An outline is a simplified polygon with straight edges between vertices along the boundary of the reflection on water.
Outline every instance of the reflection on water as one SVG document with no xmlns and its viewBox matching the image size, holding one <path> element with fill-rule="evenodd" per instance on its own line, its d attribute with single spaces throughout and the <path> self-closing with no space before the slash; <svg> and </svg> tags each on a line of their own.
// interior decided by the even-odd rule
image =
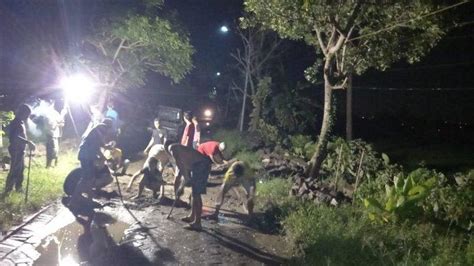
<svg viewBox="0 0 474 266">
<path fill-rule="evenodd" d="M 107 225 L 106 227 L 94 226 L 89 234 L 84 234 L 84 229 L 81 224 L 74 222 L 62 228 L 53 234 L 47 237 L 36 250 L 42 254 L 34 265 L 43 265 L 48 266 L 57 265 L 61 266 L 78 265 L 89 257 L 91 252 L 101 252 L 100 248 L 106 248 L 117 243 L 122 239 L 124 232 L 129 226 L 128 224 L 110 219 L 100 225 Z M 93 251 L 91 247 L 95 249 Z"/>
</svg>

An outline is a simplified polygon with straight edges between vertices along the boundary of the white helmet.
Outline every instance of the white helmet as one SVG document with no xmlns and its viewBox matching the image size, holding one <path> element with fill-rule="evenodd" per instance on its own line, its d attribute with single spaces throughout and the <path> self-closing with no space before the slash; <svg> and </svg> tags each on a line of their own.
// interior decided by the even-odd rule
<svg viewBox="0 0 474 266">
<path fill-rule="evenodd" d="M 224 142 L 220 142 L 219 145 L 219 149 L 221 152 L 225 150 L 226 146 Z"/>
</svg>

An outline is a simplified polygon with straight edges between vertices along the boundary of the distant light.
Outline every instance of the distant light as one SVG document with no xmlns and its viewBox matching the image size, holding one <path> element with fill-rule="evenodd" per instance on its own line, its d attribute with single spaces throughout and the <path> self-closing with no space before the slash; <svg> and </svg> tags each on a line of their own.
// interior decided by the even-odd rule
<svg viewBox="0 0 474 266">
<path fill-rule="evenodd" d="M 221 74 L 222 73 L 218 72 L 217 71 L 216 76 L 220 76 Z"/>
<path fill-rule="evenodd" d="M 210 123 L 208 122 L 206 122 L 206 126 L 210 126 Z"/>
<path fill-rule="evenodd" d="M 204 110 L 204 113 L 203 113 L 205 117 L 211 117 L 212 115 L 212 110 L 208 109 Z"/>
<path fill-rule="evenodd" d="M 229 31 L 228 27 L 224 25 L 225 26 L 221 26 L 220 29 L 221 32 L 226 33 Z"/>
<path fill-rule="evenodd" d="M 75 74 L 75 75 L 64 77 L 61 80 L 59 85 L 63 90 L 65 94 L 66 99 L 70 101 L 78 102 L 83 103 L 89 100 L 90 97 L 94 91 L 95 85 L 93 81 L 88 77 L 82 74 Z"/>
</svg>

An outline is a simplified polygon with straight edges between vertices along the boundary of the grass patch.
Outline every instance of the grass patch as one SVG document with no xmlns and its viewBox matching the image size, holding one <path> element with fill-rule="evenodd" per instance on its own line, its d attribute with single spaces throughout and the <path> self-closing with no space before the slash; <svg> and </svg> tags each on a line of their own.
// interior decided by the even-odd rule
<svg viewBox="0 0 474 266">
<path fill-rule="evenodd" d="M 60 161 L 58 167 L 47 169 L 45 167 L 45 157 L 33 158 L 31 165 L 29 193 L 27 203 L 24 202 L 25 194 L 23 193 L 12 192 L 8 197 L 0 201 L 0 230 L 5 231 L 12 225 L 21 222 L 24 216 L 36 211 L 46 204 L 58 198 L 63 192 L 62 188 L 64 179 L 69 172 L 78 165 L 78 163 L 75 152 L 69 151 L 60 155 Z M 6 177 L 9 172 L 0 172 L 0 188 L 3 194 Z M 25 178 L 23 185 L 24 191 L 26 188 L 27 170 L 25 166 Z M 28 163 L 27 157 L 24 163 Z"/>
<path fill-rule="evenodd" d="M 258 170 L 262 169 L 261 159 L 259 155 L 255 152 L 247 151 L 240 151 L 242 152 L 238 152 L 235 156 L 235 158 L 246 163 L 254 170 Z"/>
<path fill-rule="evenodd" d="M 259 225 L 264 228 L 275 228 L 284 234 L 295 256 L 291 264 L 300 265 L 472 265 L 474 261 L 474 243 L 472 235 L 449 229 L 426 221 L 414 222 L 377 224 L 370 221 L 362 209 L 355 206 L 344 206 L 336 208 L 325 206 L 317 206 L 310 202 L 303 202 L 288 195 L 291 184 L 287 179 L 277 178 L 257 184 L 257 209 L 263 214 Z"/>
<path fill-rule="evenodd" d="M 429 223 L 377 224 L 370 222 L 362 212 L 352 207 L 335 208 L 323 206 L 305 205 L 298 208 L 287 217 L 283 222 L 285 232 L 293 248 L 300 256 L 296 262 L 311 265 L 406 265 L 469 265 L 470 256 L 468 250 L 470 236 L 460 234 L 456 232 L 445 230 Z"/>
<path fill-rule="evenodd" d="M 239 152 L 248 150 L 248 144 L 247 139 L 242 133 L 237 130 L 232 130 L 220 129 L 213 135 L 213 139 L 220 142 L 225 142 L 226 146 L 224 153 L 225 156 L 229 158 L 235 156 Z"/>
</svg>

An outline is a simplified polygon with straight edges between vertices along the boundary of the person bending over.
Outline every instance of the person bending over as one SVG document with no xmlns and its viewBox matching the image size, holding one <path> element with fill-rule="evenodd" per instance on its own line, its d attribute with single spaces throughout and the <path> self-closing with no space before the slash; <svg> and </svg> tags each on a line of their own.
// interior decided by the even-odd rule
<svg viewBox="0 0 474 266">
<path fill-rule="evenodd" d="M 225 174 L 223 183 L 218 194 L 215 207 L 215 212 L 210 217 L 217 220 L 219 213 L 220 209 L 224 202 L 225 194 L 232 188 L 237 195 L 239 201 L 243 201 L 237 188 L 240 184 L 245 190 L 246 194 L 246 199 L 243 205 L 244 210 L 247 214 L 251 215 L 253 214 L 254 202 L 256 186 L 256 182 L 254 173 L 249 166 L 245 163 L 241 161 L 237 161 L 233 163 Z"/>
<path fill-rule="evenodd" d="M 178 174 L 177 176 L 180 181 L 178 189 L 176 191 L 176 200 L 182 195 L 185 185 L 190 184 L 192 190 L 191 213 L 186 217 L 181 220 L 190 223 L 189 226 L 185 227 L 187 229 L 199 231 L 202 229 L 201 221 L 202 207 L 202 194 L 206 194 L 206 190 L 207 182 L 211 167 L 212 162 L 208 157 L 195 150 L 191 147 L 185 146 L 178 144 L 171 144 L 166 148 L 174 159 L 178 170 Z"/>
<path fill-rule="evenodd" d="M 158 199 L 161 200 L 164 195 L 164 186 L 165 184 L 162 177 L 162 173 L 158 169 L 158 160 L 153 157 L 149 157 L 145 163 L 144 167 L 139 171 L 133 175 L 128 185 L 127 190 L 130 191 L 131 187 L 135 180 L 138 176 L 143 175 L 143 177 L 139 183 L 139 187 L 138 194 L 131 199 L 135 199 L 141 196 L 144 189 L 145 188 L 149 189 L 153 191 L 153 197 L 157 199 L 157 193 L 160 189 L 160 195 Z"/>
<path fill-rule="evenodd" d="M 103 147 L 109 142 L 113 122 L 106 118 L 103 123 L 99 124 L 93 128 L 85 135 L 80 144 L 78 156 L 81 166 L 83 175 L 75 189 L 70 202 L 70 207 L 73 208 L 81 207 L 79 201 L 83 193 L 87 193 L 90 199 L 96 173 L 96 165 L 97 160 L 101 161 L 105 161 L 104 155 L 102 154 L 101 149 Z"/>
</svg>

